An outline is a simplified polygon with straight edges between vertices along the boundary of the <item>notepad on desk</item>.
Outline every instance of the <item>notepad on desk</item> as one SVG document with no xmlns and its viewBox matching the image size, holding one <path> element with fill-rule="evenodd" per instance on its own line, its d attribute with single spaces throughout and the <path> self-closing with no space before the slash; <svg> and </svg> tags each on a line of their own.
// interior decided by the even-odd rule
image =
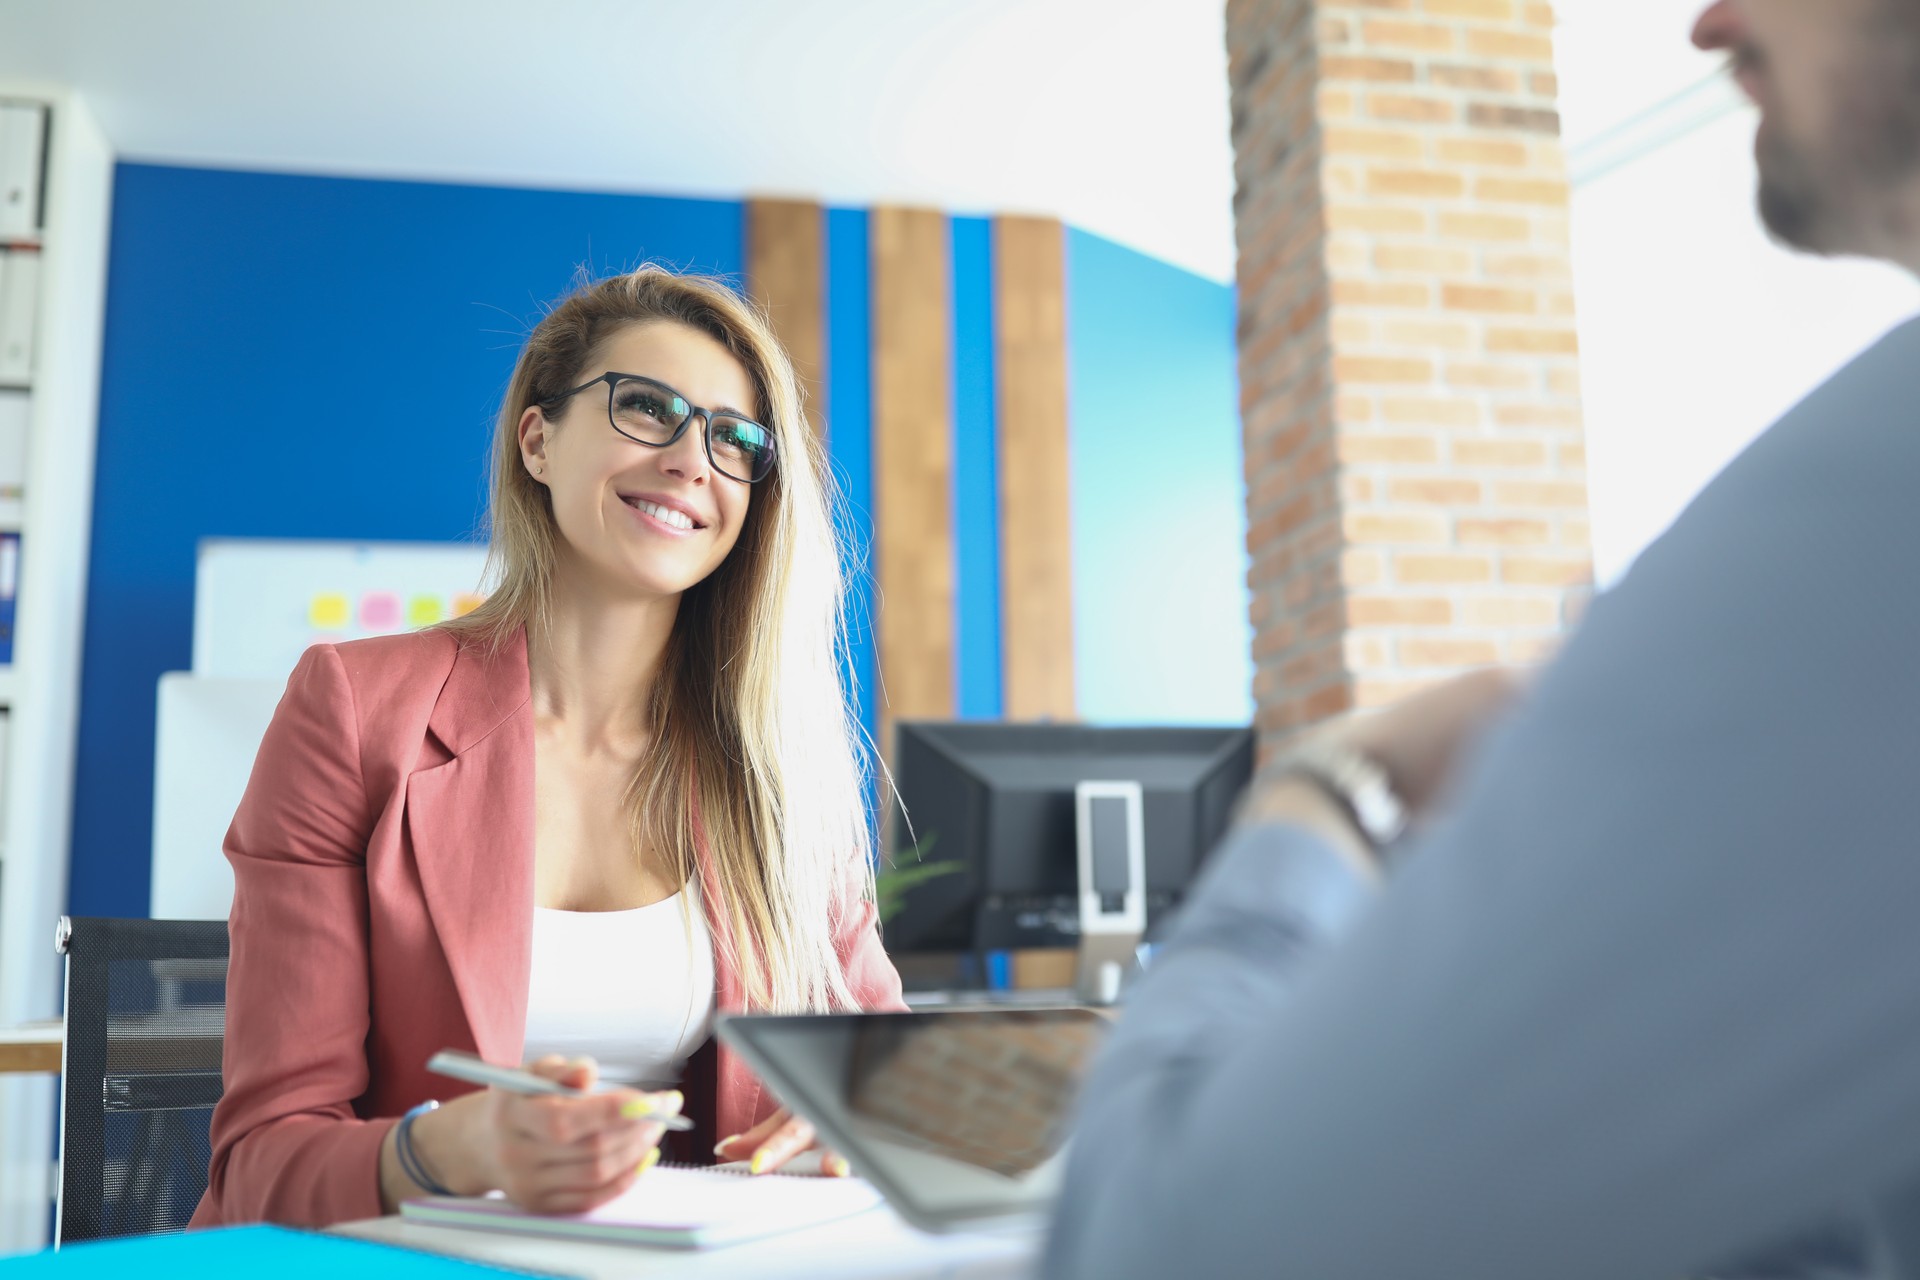
<svg viewBox="0 0 1920 1280">
<path fill-rule="evenodd" d="M 752 1176 L 720 1169 L 663 1165 L 647 1172 L 625 1194 L 589 1212 L 569 1215 L 541 1215 L 525 1210 L 501 1197 L 433 1197 L 402 1202 L 402 1215 L 410 1221 L 483 1230 L 679 1248 L 699 1248 L 736 1243 L 824 1224 L 871 1210 L 881 1202 L 881 1195 L 863 1179 L 775 1175 Z"/>
</svg>

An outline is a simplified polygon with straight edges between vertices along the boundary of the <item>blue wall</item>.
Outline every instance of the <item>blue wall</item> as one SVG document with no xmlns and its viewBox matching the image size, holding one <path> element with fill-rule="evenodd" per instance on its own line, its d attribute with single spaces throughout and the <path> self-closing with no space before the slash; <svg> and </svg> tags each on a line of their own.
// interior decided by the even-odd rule
<svg viewBox="0 0 1920 1280">
<path fill-rule="evenodd" d="M 1252 719 L 1252 671 L 1233 293 L 1228 287 L 1083 232 L 1068 230 L 1067 254 L 1075 657 L 1078 712 L 1086 720 L 1109 723 L 1246 723 Z"/>
<path fill-rule="evenodd" d="M 195 546 L 205 536 L 455 540 L 471 537 L 480 522 L 493 415 L 524 334 L 583 265 L 596 276 L 649 260 L 736 277 L 742 268 L 743 210 L 739 203 L 276 175 L 124 164 L 116 179 L 73 829 L 71 911 L 136 917 L 148 912 L 156 681 L 162 672 L 189 668 Z M 1100 721 L 1243 721 L 1251 715 L 1230 290 L 1091 236 L 1069 231 L 1068 270 L 1076 648 L 1081 715 Z M 986 219 L 952 220 L 956 707 L 962 716 L 992 717 L 1001 711 L 998 514 L 994 426 L 991 233 Z M 871 548 L 870 311 L 867 214 L 838 208 L 827 212 L 827 442 L 850 540 L 862 565 Z M 864 723 L 875 723 L 871 579 L 855 575 L 849 667 Z"/>
</svg>

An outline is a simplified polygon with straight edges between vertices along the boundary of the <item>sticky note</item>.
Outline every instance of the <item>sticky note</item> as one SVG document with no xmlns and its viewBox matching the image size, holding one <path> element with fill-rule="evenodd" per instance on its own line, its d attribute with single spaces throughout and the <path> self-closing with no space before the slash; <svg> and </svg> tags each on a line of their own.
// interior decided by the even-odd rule
<svg viewBox="0 0 1920 1280">
<path fill-rule="evenodd" d="M 431 626 L 441 621 L 444 615 L 440 597 L 429 595 L 416 595 L 409 600 L 407 610 L 407 622 L 410 627 L 417 628 Z"/>
<path fill-rule="evenodd" d="M 484 600 L 483 596 L 472 593 L 460 593 L 455 595 L 453 605 L 453 617 L 462 617 L 476 609 Z"/>
<path fill-rule="evenodd" d="M 364 630 L 378 632 L 399 629 L 401 618 L 400 602 L 397 595 L 391 592 L 367 592 L 361 599 L 359 621 Z"/>
<path fill-rule="evenodd" d="M 344 629 L 348 624 L 351 612 L 347 596 L 341 593 L 321 593 L 313 596 L 310 602 L 308 620 L 312 628 L 323 631 L 335 631 Z"/>
</svg>

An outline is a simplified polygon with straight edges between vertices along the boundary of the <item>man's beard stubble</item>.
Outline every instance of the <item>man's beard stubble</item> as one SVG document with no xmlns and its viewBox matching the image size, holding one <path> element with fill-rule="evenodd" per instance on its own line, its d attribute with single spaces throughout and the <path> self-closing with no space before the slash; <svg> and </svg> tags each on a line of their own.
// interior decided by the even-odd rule
<svg viewBox="0 0 1920 1280">
<path fill-rule="evenodd" d="M 1872 253 L 1914 234 L 1898 197 L 1920 174 L 1920 8 L 1910 0 L 1882 0 L 1872 21 L 1855 32 L 1855 46 L 1832 90 L 1827 137 L 1817 140 L 1792 135 L 1790 120 L 1773 119 L 1761 132 L 1755 151 L 1759 171 L 1758 212 L 1769 232 L 1786 246 L 1821 254 Z M 1764 70 L 1765 55 L 1749 47 L 1734 50 L 1735 62 Z"/>
</svg>

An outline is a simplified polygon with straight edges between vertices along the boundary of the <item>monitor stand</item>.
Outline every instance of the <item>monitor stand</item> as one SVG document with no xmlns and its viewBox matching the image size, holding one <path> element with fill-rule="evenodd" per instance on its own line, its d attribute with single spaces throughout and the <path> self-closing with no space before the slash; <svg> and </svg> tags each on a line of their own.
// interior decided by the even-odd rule
<svg viewBox="0 0 1920 1280">
<path fill-rule="evenodd" d="M 1114 1004 L 1137 964 L 1137 952 L 1146 924 L 1142 787 L 1137 781 L 1082 781 L 1075 788 L 1079 914 L 1079 944 L 1075 983 L 1079 999 L 1088 1004 Z"/>
</svg>

